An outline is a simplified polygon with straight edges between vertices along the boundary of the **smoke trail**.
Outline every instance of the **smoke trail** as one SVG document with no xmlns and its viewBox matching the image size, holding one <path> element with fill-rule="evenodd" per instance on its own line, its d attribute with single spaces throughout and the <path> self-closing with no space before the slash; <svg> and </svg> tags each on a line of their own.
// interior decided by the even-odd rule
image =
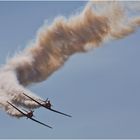
<svg viewBox="0 0 140 140">
<path fill-rule="evenodd" d="M 114 39 L 120 39 L 125 37 L 134 32 L 140 25 L 140 17 L 129 17 L 126 13 L 124 5 L 126 4 L 121 4 L 121 2 L 105 2 L 91 1 L 93 2 L 88 2 L 84 9 L 81 13 L 71 17 L 68 19 L 61 17 L 57 17 L 51 25 L 45 25 L 39 29 L 37 36 L 34 42 L 26 49 L 7 62 L 7 64 L 1 69 L 0 78 L 4 76 L 5 81 L 0 82 L 1 94 L 4 95 L 0 97 L 0 104 L 10 115 L 15 116 L 21 117 L 18 112 L 12 109 L 5 101 L 9 100 L 13 103 L 19 106 L 23 106 L 29 108 L 35 108 L 40 106 L 38 105 L 23 95 L 22 93 L 30 94 L 33 98 L 37 99 L 41 98 L 32 93 L 23 87 L 33 83 L 39 82 L 46 79 L 54 72 L 64 65 L 64 62 L 72 55 L 76 53 L 87 52 L 89 47 L 92 48 L 96 48 L 106 41 Z M 10 81 L 5 78 L 8 74 L 11 78 L 10 77 Z"/>
<path fill-rule="evenodd" d="M 29 109 L 39 107 L 36 103 L 30 100 L 22 94 L 24 93 L 28 94 L 28 95 L 33 97 L 33 98 L 38 100 L 39 99 L 43 100 L 42 99 L 29 91 L 30 90 L 25 89 L 22 85 L 20 85 L 16 75 L 15 71 L 10 68 L 7 67 L 1 68 L 0 73 L 0 107 L 4 109 L 9 115 L 17 117 L 22 117 L 23 115 L 7 103 L 7 101 L 9 101 L 13 103 L 18 106 L 22 106 L 27 108 Z"/>
</svg>

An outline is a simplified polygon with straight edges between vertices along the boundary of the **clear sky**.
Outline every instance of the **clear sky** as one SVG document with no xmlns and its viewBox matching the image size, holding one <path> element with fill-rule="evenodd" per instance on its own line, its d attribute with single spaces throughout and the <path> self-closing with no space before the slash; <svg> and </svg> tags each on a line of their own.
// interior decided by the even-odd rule
<svg viewBox="0 0 140 140">
<path fill-rule="evenodd" d="M 68 118 L 41 108 L 35 112 L 36 118 L 54 127 L 53 131 L 24 118 L 18 119 L 9 117 L 5 112 L 0 111 L 0 138 L 57 138 L 85 138 L 140 138 L 140 61 L 140 29 L 132 35 L 124 39 L 117 41 L 112 41 L 101 46 L 102 47 L 85 54 L 80 54 L 72 56 L 66 64 L 46 81 L 29 87 L 30 90 L 44 98 L 49 97 L 53 104 L 54 108 L 72 115 L 72 118 Z M 61 2 L 0 2 L 0 64 L 4 64 L 7 57 L 11 57 L 15 52 L 23 49 L 30 40 L 34 38 L 37 30 L 44 22 L 46 19 L 50 24 L 56 16 L 61 15 L 68 17 L 72 14 L 82 9 L 86 3 L 85 1 L 73 2 L 75 1 L 67 2 Z"/>
</svg>

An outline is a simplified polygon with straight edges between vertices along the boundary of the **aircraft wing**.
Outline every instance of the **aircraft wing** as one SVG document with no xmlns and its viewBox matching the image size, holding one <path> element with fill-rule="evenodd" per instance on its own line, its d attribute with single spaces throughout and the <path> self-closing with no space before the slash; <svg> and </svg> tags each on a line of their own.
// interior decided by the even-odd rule
<svg viewBox="0 0 140 140">
<path fill-rule="evenodd" d="M 50 108 L 46 108 L 52 111 L 66 116 L 71 117 L 72 117 L 72 116 L 61 112 Z"/>
<path fill-rule="evenodd" d="M 24 93 L 23 92 L 24 95 L 37 103 L 41 106 L 47 109 L 60 114 L 70 117 L 72 117 L 72 116 L 61 112 L 50 108 L 48 108 L 42 104 L 38 101 L 34 99 L 28 95 Z"/>
<path fill-rule="evenodd" d="M 46 124 L 39 121 L 33 118 L 28 118 L 40 124 L 52 129 L 52 127 L 48 125 L 46 125 Z"/>
<path fill-rule="evenodd" d="M 7 101 L 7 103 L 11 105 L 11 106 L 17 110 L 22 114 L 25 116 L 27 116 L 27 114 L 22 111 L 17 107 L 11 103 Z"/>
<path fill-rule="evenodd" d="M 34 99 L 28 95 L 24 93 L 23 92 L 24 95 L 32 100 L 41 106 L 45 107 L 40 103 L 40 102 Z"/>
<path fill-rule="evenodd" d="M 28 117 L 28 115 L 19 109 L 14 105 L 11 103 L 7 101 L 8 103 L 9 104 L 14 108 L 20 112 L 22 114 L 33 121 L 45 126 L 49 128 L 53 128 L 51 126 L 47 125 L 46 124 L 39 121 L 31 117 Z"/>
</svg>

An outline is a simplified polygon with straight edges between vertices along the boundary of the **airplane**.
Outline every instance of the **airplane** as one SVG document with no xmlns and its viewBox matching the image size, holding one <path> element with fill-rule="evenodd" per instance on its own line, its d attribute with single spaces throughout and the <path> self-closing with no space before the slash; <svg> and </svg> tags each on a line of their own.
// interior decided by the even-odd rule
<svg viewBox="0 0 140 140">
<path fill-rule="evenodd" d="M 34 115 L 33 114 L 34 111 L 31 110 L 29 113 L 27 110 L 25 114 L 22 110 L 21 110 L 11 103 L 7 101 L 8 104 L 10 105 L 22 114 L 26 117 L 32 120 L 33 121 L 34 121 L 40 124 L 49 128 L 53 128 L 52 127 L 41 122 L 33 118 Z"/>
<path fill-rule="evenodd" d="M 24 95 L 32 100 L 37 103 L 41 106 L 51 111 L 64 115 L 68 117 L 72 117 L 72 116 L 61 112 L 53 109 L 50 107 L 52 107 L 52 103 L 51 105 L 50 100 L 46 99 L 48 100 L 42 101 L 42 100 L 40 101 L 45 103 L 40 103 L 40 102 L 34 99 L 28 95 L 24 93 L 23 92 Z"/>
</svg>

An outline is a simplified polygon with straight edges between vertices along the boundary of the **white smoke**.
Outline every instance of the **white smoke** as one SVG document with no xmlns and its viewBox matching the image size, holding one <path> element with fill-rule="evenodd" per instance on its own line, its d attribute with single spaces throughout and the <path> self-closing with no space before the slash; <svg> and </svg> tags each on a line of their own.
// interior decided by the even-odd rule
<svg viewBox="0 0 140 140">
<path fill-rule="evenodd" d="M 106 2 L 94 1 L 89 1 L 81 13 L 74 15 L 68 19 L 61 17 L 56 18 L 52 24 L 48 26 L 44 25 L 40 28 L 37 34 L 35 41 L 30 44 L 30 47 L 26 49 L 22 52 L 15 56 L 11 59 L 1 68 L 0 73 L 0 107 L 4 109 L 9 115 L 17 117 L 22 117 L 23 115 L 8 104 L 7 101 L 9 101 L 16 105 L 20 107 L 26 107 L 27 109 L 40 107 L 36 103 L 23 95 L 23 93 L 27 94 L 31 96 L 37 100 L 42 99 L 24 87 L 32 83 L 39 82 L 44 80 L 54 72 L 63 66 L 64 62 L 73 54 L 83 52 L 87 52 L 87 49 L 90 45 L 90 48 L 95 48 L 100 46 L 106 41 L 114 39 L 120 39 L 125 37 L 134 32 L 140 25 L 140 16 L 136 16 L 128 14 L 128 9 L 135 10 L 134 6 L 132 7 L 126 2 L 120 2 L 110 1 Z M 140 1 L 136 5 L 138 10 L 140 6 Z"/>
</svg>

